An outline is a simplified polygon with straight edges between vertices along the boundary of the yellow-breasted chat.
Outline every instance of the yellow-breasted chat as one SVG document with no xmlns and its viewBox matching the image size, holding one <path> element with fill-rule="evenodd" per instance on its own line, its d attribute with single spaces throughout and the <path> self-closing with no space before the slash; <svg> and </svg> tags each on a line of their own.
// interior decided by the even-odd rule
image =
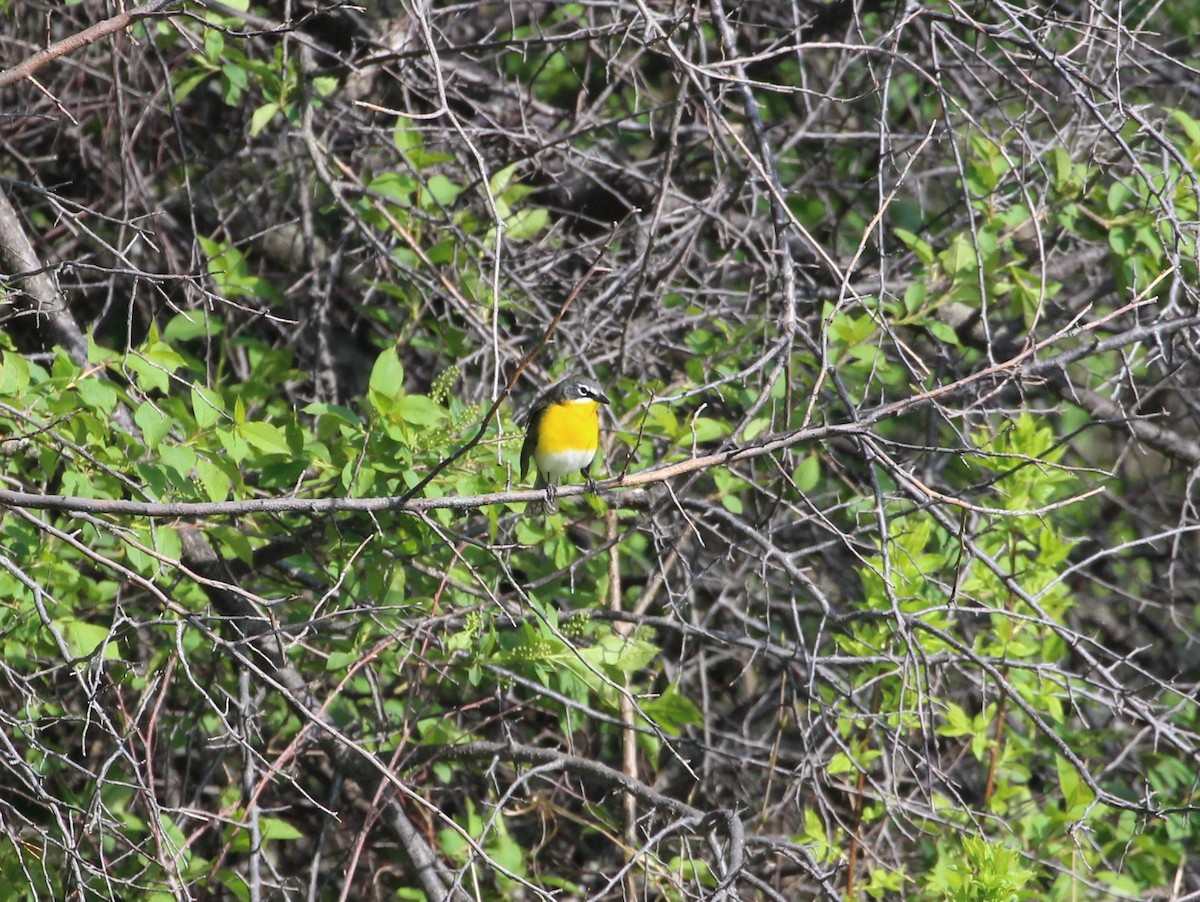
<svg viewBox="0 0 1200 902">
<path fill-rule="evenodd" d="M 595 485 L 589 472 L 599 444 L 599 407 L 611 403 L 597 384 L 589 379 L 569 378 L 558 383 L 539 396 L 530 409 L 526 419 L 526 432 L 520 455 L 520 474 L 524 479 L 531 461 L 535 463 L 538 475 L 537 485 L 546 487 L 548 504 L 553 505 L 557 484 L 563 477 L 578 471 L 591 487 Z"/>
</svg>

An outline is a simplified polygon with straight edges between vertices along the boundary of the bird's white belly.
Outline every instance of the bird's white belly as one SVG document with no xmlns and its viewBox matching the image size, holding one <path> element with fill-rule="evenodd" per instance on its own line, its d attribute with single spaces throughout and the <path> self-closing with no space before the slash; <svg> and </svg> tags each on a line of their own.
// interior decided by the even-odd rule
<svg viewBox="0 0 1200 902">
<path fill-rule="evenodd" d="M 535 453 L 534 457 L 539 470 L 547 480 L 552 480 L 556 481 L 567 475 L 578 472 L 591 463 L 595 454 L 594 450 L 571 450 L 551 453 Z"/>
</svg>

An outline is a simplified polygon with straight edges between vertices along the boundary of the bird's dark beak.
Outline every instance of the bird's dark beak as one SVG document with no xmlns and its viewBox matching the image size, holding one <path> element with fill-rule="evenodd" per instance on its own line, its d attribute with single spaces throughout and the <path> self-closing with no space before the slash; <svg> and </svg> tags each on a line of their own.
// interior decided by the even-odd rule
<svg viewBox="0 0 1200 902">
<path fill-rule="evenodd" d="M 606 405 L 610 405 L 611 403 L 609 399 L 606 395 L 601 392 L 596 392 L 596 399 L 601 403 Z"/>
</svg>

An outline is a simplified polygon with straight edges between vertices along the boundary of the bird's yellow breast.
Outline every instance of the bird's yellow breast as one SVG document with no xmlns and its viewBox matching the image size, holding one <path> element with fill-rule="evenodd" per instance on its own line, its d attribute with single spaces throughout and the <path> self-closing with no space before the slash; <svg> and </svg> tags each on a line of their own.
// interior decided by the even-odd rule
<svg viewBox="0 0 1200 902">
<path fill-rule="evenodd" d="M 598 402 L 588 399 L 550 404 L 542 414 L 538 428 L 537 455 L 552 455 L 576 451 L 594 451 L 598 445 L 599 431 Z"/>
</svg>

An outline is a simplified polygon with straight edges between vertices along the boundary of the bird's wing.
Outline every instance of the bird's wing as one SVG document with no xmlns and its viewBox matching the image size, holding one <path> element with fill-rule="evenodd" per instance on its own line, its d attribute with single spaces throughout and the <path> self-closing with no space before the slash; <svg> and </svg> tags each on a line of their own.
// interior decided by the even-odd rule
<svg viewBox="0 0 1200 902">
<path fill-rule="evenodd" d="M 538 423 L 548 404 L 547 396 L 543 394 L 535 400 L 524 419 L 526 426 L 526 432 L 521 451 L 520 460 L 519 477 L 524 479 L 536 449 Z"/>
<path fill-rule="evenodd" d="M 529 465 L 534 453 L 536 445 L 536 431 L 534 422 L 532 416 L 528 425 L 520 456 L 520 462 L 518 475 L 522 480 L 526 476 Z"/>
</svg>

